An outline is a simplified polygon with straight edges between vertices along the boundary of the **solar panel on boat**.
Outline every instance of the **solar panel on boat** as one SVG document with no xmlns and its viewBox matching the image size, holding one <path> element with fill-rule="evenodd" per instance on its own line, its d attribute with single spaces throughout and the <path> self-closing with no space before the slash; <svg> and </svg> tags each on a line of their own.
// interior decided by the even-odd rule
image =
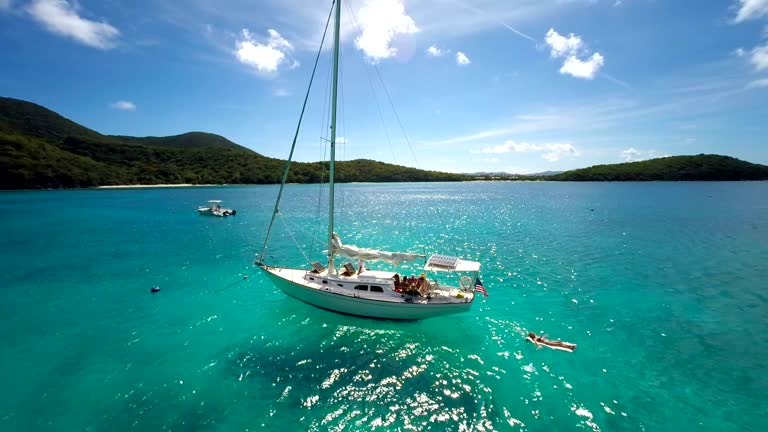
<svg viewBox="0 0 768 432">
<path fill-rule="evenodd" d="M 431 256 L 428 262 L 428 265 L 444 267 L 451 267 L 449 268 L 455 267 L 460 258 L 456 257 L 436 254 Z"/>
</svg>

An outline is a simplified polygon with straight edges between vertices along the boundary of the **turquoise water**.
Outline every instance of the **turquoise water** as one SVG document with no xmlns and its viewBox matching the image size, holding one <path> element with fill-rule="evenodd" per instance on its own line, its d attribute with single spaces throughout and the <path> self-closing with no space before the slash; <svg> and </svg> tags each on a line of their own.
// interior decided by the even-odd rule
<svg viewBox="0 0 768 432">
<path fill-rule="evenodd" d="M 429 253 L 439 251 L 481 261 L 489 298 L 478 302 L 469 313 L 417 322 L 378 321 L 334 314 L 287 298 L 254 270 L 250 263 L 259 251 L 277 188 L 248 187 L 3 193 L 0 206 L 2 285 L 0 292 L 0 431 L 52 431 L 407 430 L 621 430 L 678 431 L 764 430 L 768 413 L 768 182 L 748 183 L 512 183 L 344 185 L 340 192 L 337 230 L 348 243 Z M 304 251 L 321 254 L 322 220 L 317 218 L 318 186 L 289 186 L 283 208 L 286 222 Z M 302 264 L 302 255 L 280 221 L 269 252 L 273 263 Z M 528 330 L 579 344 L 575 353 L 536 349 L 521 337 Z M 238 216 L 222 219 L 197 216 L 195 206 L 215 197 L 237 209 Z M 161 293 L 149 294 L 153 284 L 161 286 Z"/>
</svg>

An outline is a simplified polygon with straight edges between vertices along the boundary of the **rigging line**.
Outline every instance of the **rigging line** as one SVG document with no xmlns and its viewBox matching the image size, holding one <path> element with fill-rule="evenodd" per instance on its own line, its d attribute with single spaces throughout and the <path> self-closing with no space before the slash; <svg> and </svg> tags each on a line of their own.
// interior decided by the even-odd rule
<svg viewBox="0 0 768 432">
<path fill-rule="evenodd" d="M 326 175 L 329 171 L 330 161 L 328 157 L 329 143 L 328 134 L 330 126 L 330 119 L 331 103 L 333 63 L 329 58 L 326 79 L 326 88 L 324 96 L 323 117 L 321 127 L 323 131 L 321 134 L 322 151 L 321 166 L 321 177 L 318 186 L 318 206 L 316 210 L 316 220 L 319 225 L 323 225 L 321 218 L 322 202 L 325 191 L 324 183 L 326 180 Z M 317 234 L 313 234 L 313 239 L 317 238 Z M 323 231 L 318 229 L 318 232 Z"/>
<path fill-rule="evenodd" d="M 315 216 L 315 224 L 320 220 L 320 212 L 322 208 L 323 187 L 323 183 L 325 178 L 326 171 L 326 167 L 324 162 L 326 157 L 327 149 L 327 143 L 323 147 L 323 154 L 321 163 L 321 174 L 320 181 L 318 184 L 318 195 L 317 206 Z M 313 230 L 311 247 L 310 249 L 310 253 L 314 253 L 314 244 L 317 238 L 316 231 L 320 230 Z M 324 244 L 323 241 L 319 243 Z"/>
<path fill-rule="evenodd" d="M 310 232 L 309 232 L 300 226 L 294 226 L 292 230 L 297 231 L 309 238 L 314 238 L 314 235 Z M 281 213 L 283 219 L 287 221 L 294 217 L 292 216 L 294 215 L 288 215 L 285 213 Z M 318 239 L 318 243 L 322 246 L 328 247 L 327 246 L 323 241 L 319 240 Z M 310 228 L 311 231 L 314 232 L 314 230 Z"/>
<path fill-rule="evenodd" d="M 391 140 L 384 118 L 383 112 L 374 88 L 373 81 L 371 78 L 369 69 L 363 66 L 371 91 L 371 95 L 374 100 L 381 123 L 384 134 L 387 141 L 388 147 L 395 164 L 399 164 Z M 353 18 L 353 22 L 359 32 L 362 33 L 362 32 L 356 20 L 351 6 L 349 1 L 346 1 L 345 4 L 349 13 Z"/>
<path fill-rule="evenodd" d="M 263 259 L 267 249 L 269 239 L 274 222 L 279 212 L 279 206 L 289 171 L 301 125 L 311 90 L 315 74 L 331 17 L 333 10 L 333 5 L 338 0 L 334 0 L 332 4 L 323 34 L 318 52 L 316 57 L 307 91 L 303 103 L 301 112 L 293 140 L 289 156 L 286 162 L 273 212 L 265 237 L 263 248 L 256 262 L 263 263 Z"/>
<path fill-rule="evenodd" d="M 321 169 L 321 176 L 318 183 L 317 202 L 317 206 L 315 212 L 315 222 L 318 226 L 321 225 L 321 215 L 323 194 L 325 190 L 323 186 L 325 179 L 327 167 L 326 162 L 328 147 L 328 142 L 326 138 L 330 120 L 330 104 L 332 62 L 328 60 L 328 68 L 326 76 L 326 83 L 324 95 L 323 110 L 323 114 L 321 123 L 320 144 L 321 142 L 322 155 L 319 162 Z M 314 254 L 314 244 L 317 237 L 316 233 L 312 234 L 312 247 L 309 252 Z"/>
<path fill-rule="evenodd" d="M 347 138 L 348 140 L 345 118 L 345 112 L 344 90 L 345 86 L 343 77 L 344 73 L 344 64 L 342 60 L 342 48 L 339 49 L 339 61 L 340 65 L 339 68 L 340 76 L 339 80 L 340 84 L 341 102 L 341 113 L 342 127 L 344 142 L 342 146 L 342 160 L 348 162 L 346 158 Z M 347 209 L 345 196 L 347 189 L 345 184 L 341 183 L 339 189 L 340 195 L 340 204 L 342 208 Z"/>
<path fill-rule="evenodd" d="M 422 169 L 421 168 L 410 141 L 405 131 L 404 127 L 395 107 L 387 88 L 382 77 L 381 73 L 379 69 L 376 65 L 373 65 L 375 70 L 384 90 L 386 96 L 391 106 L 396 119 L 402 132 L 406 142 L 408 145 L 412 156 L 415 162 L 418 169 Z"/>
<path fill-rule="evenodd" d="M 305 253 L 301 246 L 296 239 L 287 223 L 286 218 L 284 217 L 280 219 L 284 223 L 286 231 L 296 245 L 297 248 L 301 253 L 305 259 L 307 263 L 311 265 L 311 261 Z"/>
<path fill-rule="evenodd" d="M 421 168 L 410 141 L 406 133 L 402 123 L 389 93 L 378 66 L 374 63 L 372 66 L 376 72 L 383 89 L 392 109 L 396 119 L 404 136 L 405 140 L 409 147 L 412 156 L 415 162 L 418 169 L 422 169 Z M 354 22 L 360 32 L 360 26 L 358 25 L 356 16 L 353 10 L 351 10 L 351 14 Z"/>
<path fill-rule="evenodd" d="M 344 90 L 345 86 L 343 78 L 343 73 L 344 73 L 342 57 L 341 53 L 343 49 L 340 49 L 340 53 L 339 60 L 340 64 L 339 69 L 340 77 L 339 81 L 340 85 L 341 107 L 341 121 L 344 134 L 343 136 L 345 140 L 342 149 L 342 160 L 349 162 L 346 158 L 347 138 L 347 132 L 345 120 L 345 112 Z M 345 205 L 348 189 L 344 183 L 341 183 L 338 188 L 340 192 L 339 196 L 341 212 L 344 216 L 346 221 L 354 221 L 359 215 L 354 213 L 349 206 Z M 349 169 L 346 173 L 350 173 Z"/>
<path fill-rule="evenodd" d="M 237 281 L 229 284 L 221 288 L 214 291 L 212 292 L 214 293 L 218 293 L 233 287 L 239 284 L 248 280 L 249 275 L 246 275 Z"/>
<path fill-rule="evenodd" d="M 334 37 L 333 74 L 333 88 L 331 96 L 332 100 L 331 119 L 331 124 L 330 155 L 328 201 L 329 205 L 328 222 L 328 241 L 329 245 L 328 254 L 328 273 L 337 273 L 334 260 L 335 254 L 332 245 L 334 233 L 334 197 L 335 193 L 334 189 L 335 179 L 335 154 L 337 130 L 337 107 L 338 85 L 338 65 L 340 41 L 341 13 L 341 0 L 337 0 L 335 4 Z"/>
<path fill-rule="evenodd" d="M 331 84 L 332 62 L 328 61 L 328 65 L 323 104 L 323 112 L 320 125 L 320 131 L 319 138 L 324 147 L 327 140 L 327 135 L 330 119 L 329 120 L 330 102 Z M 323 155 L 325 155 L 325 149 L 323 146 Z"/>
<path fill-rule="evenodd" d="M 323 190 L 324 192 L 323 184 L 325 179 L 326 167 L 325 161 L 327 152 L 327 141 L 325 138 L 328 126 L 327 120 L 330 109 L 330 93 L 331 91 L 330 84 L 332 69 L 332 62 L 328 61 L 328 68 L 326 76 L 326 81 L 323 105 L 323 113 L 321 118 L 319 139 L 321 144 L 322 154 L 319 164 L 321 168 L 321 175 L 318 183 L 317 202 L 317 206 L 315 210 L 315 223 L 320 226 L 320 218 L 322 206 Z M 317 237 L 315 233 L 311 237 L 310 254 L 314 254 L 315 249 L 314 246 Z"/>
<path fill-rule="evenodd" d="M 350 162 L 346 160 L 347 136 L 347 132 L 345 120 L 345 107 L 344 94 L 345 82 L 343 78 L 344 70 L 344 65 L 342 53 L 343 48 L 340 48 L 339 57 L 339 72 L 340 76 L 339 81 L 340 85 L 341 107 L 341 119 L 343 134 L 345 140 L 342 149 L 342 160 Z M 348 189 L 344 183 L 338 185 L 341 212 L 344 216 L 346 221 L 353 221 L 360 215 L 357 215 L 351 210 L 349 206 L 345 205 L 347 193 Z"/>
<path fill-rule="evenodd" d="M 317 238 L 315 231 L 320 231 L 313 229 L 320 224 L 320 214 L 322 207 L 322 187 L 323 181 L 325 174 L 325 166 L 323 162 L 320 162 L 321 170 L 321 174 L 320 179 L 318 184 L 317 205 L 316 205 L 314 217 L 312 221 L 312 226 L 313 226 L 311 238 L 310 249 L 309 247 L 310 254 L 314 254 L 315 250 L 315 242 Z M 323 154 L 323 159 L 325 156 Z"/>
</svg>

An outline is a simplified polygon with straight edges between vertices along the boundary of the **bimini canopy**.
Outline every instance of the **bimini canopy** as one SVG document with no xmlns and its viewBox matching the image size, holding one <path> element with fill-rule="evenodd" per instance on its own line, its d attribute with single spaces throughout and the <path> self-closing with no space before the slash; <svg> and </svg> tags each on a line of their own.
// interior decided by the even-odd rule
<svg viewBox="0 0 768 432">
<path fill-rule="evenodd" d="M 380 250 L 360 248 L 353 245 L 343 245 L 338 235 L 333 233 L 332 248 L 333 253 L 353 259 L 360 259 L 368 261 L 382 261 L 397 265 L 403 262 L 412 261 L 420 258 L 424 258 L 424 255 L 413 254 L 409 253 L 381 251 Z"/>
<path fill-rule="evenodd" d="M 463 260 L 458 257 L 434 254 L 429 259 L 424 268 L 425 271 L 448 272 L 475 272 L 479 271 L 481 266 L 479 262 L 469 261 Z"/>
</svg>

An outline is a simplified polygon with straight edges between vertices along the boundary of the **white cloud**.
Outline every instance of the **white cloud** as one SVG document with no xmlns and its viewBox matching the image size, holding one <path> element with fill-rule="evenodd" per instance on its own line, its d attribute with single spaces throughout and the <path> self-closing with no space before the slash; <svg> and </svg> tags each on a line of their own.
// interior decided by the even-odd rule
<svg viewBox="0 0 768 432">
<path fill-rule="evenodd" d="M 457 64 L 462 65 L 467 65 L 471 63 L 470 59 L 462 52 L 460 51 L 456 53 L 456 60 Z"/>
<path fill-rule="evenodd" d="M 570 144 L 552 144 L 548 145 L 549 151 L 541 156 L 546 160 L 550 162 L 555 162 L 562 158 L 562 157 L 569 156 L 575 157 L 580 155 L 578 151 Z"/>
<path fill-rule="evenodd" d="M 235 55 L 240 62 L 254 68 L 259 72 L 267 74 L 275 74 L 281 66 L 285 65 L 291 69 L 297 67 L 300 63 L 291 57 L 294 47 L 274 29 L 268 29 L 269 36 L 265 43 L 259 42 L 250 31 L 244 28 L 241 32 L 240 38 L 236 43 L 236 48 Z"/>
<path fill-rule="evenodd" d="M 563 64 L 559 71 L 562 74 L 567 74 L 577 78 L 589 79 L 593 79 L 604 64 L 604 57 L 598 52 L 593 53 L 592 56 L 585 60 L 581 60 L 579 57 L 585 50 L 582 38 L 572 33 L 567 37 L 561 35 L 552 28 L 546 33 L 545 40 L 546 44 L 550 47 L 550 54 L 552 58 L 564 58 Z M 614 79 L 616 81 L 625 85 L 627 84 Z"/>
<path fill-rule="evenodd" d="M 136 109 L 136 105 L 133 102 L 121 100 L 122 101 L 117 101 L 109 105 L 113 108 L 115 109 L 128 111 L 132 111 Z"/>
<path fill-rule="evenodd" d="M 740 4 L 737 16 L 733 19 L 736 24 L 747 20 L 761 18 L 759 17 L 768 16 L 768 0 L 738 0 Z"/>
<path fill-rule="evenodd" d="M 545 40 L 546 44 L 550 46 L 551 50 L 550 53 L 553 58 L 558 58 L 577 55 L 583 46 L 583 42 L 581 38 L 572 33 L 567 38 L 561 35 L 552 28 L 546 33 Z"/>
<path fill-rule="evenodd" d="M 641 155 L 641 152 L 632 147 L 629 148 L 621 152 L 621 157 L 625 159 L 624 160 L 628 162 L 634 160 Z"/>
<path fill-rule="evenodd" d="M 50 32 L 71 38 L 88 46 L 104 49 L 112 48 L 120 34 L 119 30 L 105 22 L 97 22 L 82 18 L 78 13 L 77 2 L 74 7 L 65 0 L 34 0 L 26 9 L 32 16 L 36 20 L 46 27 Z"/>
<path fill-rule="evenodd" d="M 755 69 L 759 71 L 768 70 L 768 44 L 756 47 L 751 51 L 751 55 L 750 62 L 754 65 Z"/>
<path fill-rule="evenodd" d="M 444 55 L 449 52 L 448 51 L 448 50 L 441 49 L 435 45 L 431 45 L 433 46 L 428 47 L 426 51 L 428 55 L 435 57 L 439 57 Z"/>
<path fill-rule="evenodd" d="M 291 92 L 284 88 L 277 88 L 272 91 L 273 96 L 280 97 L 286 97 L 291 95 Z"/>
<path fill-rule="evenodd" d="M 11 0 L 0 0 L 0 10 L 6 10 L 10 9 L 11 5 Z"/>
<path fill-rule="evenodd" d="M 362 32 L 355 40 L 355 46 L 362 51 L 373 62 L 397 56 L 398 50 L 390 45 L 397 36 L 416 33 L 420 31 L 413 19 L 405 13 L 405 8 L 401 0 L 369 0 L 359 11 L 357 17 Z"/>
<path fill-rule="evenodd" d="M 747 88 L 764 88 L 768 87 L 768 78 L 761 78 L 763 79 L 758 79 L 751 82 L 747 85 Z"/>
<path fill-rule="evenodd" d="M 574 56 L 568 56 L 560 70 L 560 74 L 568 74 L 577 78 L 592 79 L 594 78 L 597 72 L 602 66 L 604 63 L 604 57 L 598 53 L 594 53 L 590 59 L 586 61 L 583 61 Z"/>
<path fill-rule="evenodd" d="M 738 57 L 742 57 L 746 55 L 746 51 L 742 48 L 740 47 L 733 51 L 733 54 L 737 56 Z"/>
<path fill-rule="evenodd" d="M 493 154 L 512 153 L 521 153 L 542 152 L 542 158 L 550 162 L 555 162 L 566 156 L 578 156 L 580 155 L 573 145 L 565 143 L 539 144 L 532 144 L 524 142 L 517 142 L 510 140 L 496 146 L 483 148 L 480 152 Z"/>
<path fill-rule="evenodd" d="M 626 162 L 631 162 L 663 157 L 667 157 L 668 155 L 663 154 L 655 150 L 638 150 L 633 147 L 627 149 L 622 151 L 620 157 Z M 689 142 L 694 142 L 692 141 L 686 141 Z"/>
</svg>

